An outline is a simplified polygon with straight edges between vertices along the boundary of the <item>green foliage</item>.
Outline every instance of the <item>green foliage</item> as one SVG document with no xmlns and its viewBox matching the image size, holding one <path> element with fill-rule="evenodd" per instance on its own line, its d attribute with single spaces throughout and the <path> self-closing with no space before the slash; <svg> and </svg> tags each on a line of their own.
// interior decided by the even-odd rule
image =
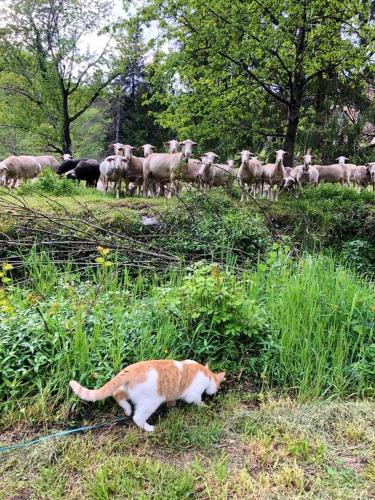
<svg viewBox="0 0 375 500">
<path fill-rule="evenodd" d="M 7 285 L 7 296 L 11 309 L 1 312 L 0 362 L 2 366 L 0 385 L 0 401 L 3 409 L 20 408 L 33 402 L 49 406 L 71 398 L 67 383 L 72 377 L 89 387 L 99 387 L 125 365 L 144 359 L 194 359 L 208 363 L 215 369 L 225 368 L 234 374 L 241 372 L 252 376 L 268 385 L 277 385 L 293 391 L 303 398 L 373 394 L 374 360 L 374 322 L 373 287 L 330 259 L 306 257 L 299 262 L 291 261 L 280 247 L 275 246 L 265 263 L 239 275 L 215 265 L 200 263 L 182 273 L 174 273 L 164 281 L 130 277 L 127 272 L 120 272 L 115 265 L 103 266 L 83 276 L 69 269 L 60 270 L 45 256 L 40 259 L 35 255 L 27 263 L 27 286 Z"/>
<path fill-rule="evenodd" d="M 253 207 L 241 206 L 221 189 L 216 189 L 206 195 L 196 190 L 182 193 L 181 202 L 178 207 L 163 214 L 165 233 L 158 243 L 181 255 L 210 258 L 221 260 L 226 260 L 230 263 L 237 259 L 242 260 L 248 259 L 256 261 L 260 255 L 266 252 L 270 245 L 272 240 L 269 230 L 262 216 L 255 212 Z"/>
<path fill-rule="evenodd" d="M 313 251 L 329 251 L 343 259 L 345 263 L 356 268 L 359 272 L 373 273 L 375 261 L 375 242 L 373 230 L 375 226 L 375 199 L 373 193 L 366 190 L 358 193 L 353 189 L 344 188 L 334 185 L 324 184 L 315 189 L 306 189 L 295 199 L 282 198 L 278 204 L 270 205 L 267 210 L 275 225 L 287 233 L 293 243 L 304 250 Z"/>
<path fill-rule="evenodd" d="M 46 194 L 58 196 L 75 195 L 81 191 L 80 187 L 73 181 L 64 177 L 59 177 L 50 169 L 44 169 L 35 182 L 23 182 L 17 191 L 21 195 L 33 195 L 37 194 L 41 195 Z"/>
<path fill-rule="evenodd" d="M 170 317 L 175 329 L 175 342 L 174 351 L 178 345 L 179 357 L 191 357 L 202 362 L 208 360 L 215 365 L 219 365 L 234 369 L 240 360 L 248 360 L 251 351 L 256 351 L 259 347 L 261 337 L 264 332 L 265 324 L 263 312 L 255 302 L 251 296 L 244 295 L 243 285 L 230 271 L 221 271 L 219 266 L 199 263 L 183 279 L 179 286 L 158 289 L 158 294 L 150 305 L 154 315 L 157 310 L 153 328 Z"/>
<path fill-rule="evenodd" d="M 356 386 L 356 393 L 371 392 L 372 380 L 374 373 L 374 308 L 371 286 L 355 278 L 350 272 L 339 266 L 332 260 L 320 257 L 316 259 L 307 256 L 296 266 L 288 262 L 275 270 L 274 265 L 266 272 L 262 284 L 263 292 L 258 292 L 265 301 L 265 305 L 271 321 L 271 333 L 265 343 L 265 349 L 263 353 L 263 377 L 270 382 L 274 381 L 283 386 L 292 387 L 298 391 L 301 396 L 315 398 L 332 393 L 343 394 L 350 394 L 350 387 Z"/>
<path fill-rule="evenodd" d="M 364 149 L 358 153 L 358 146 L 362 146 L 362 130 L 366 121 L 372 121 L 374 109 L 367 92 L 372 66 L 370 46 L 373 40 L 373 27 L 370 22 L 371 1 L 350 0 L 326 2 L 322 0 L 312 0 L 308 2 L 271 0 L 228 3 L 222 0 L 203 2 L 195 1 L 150 0 L 143 12 L 146 19 L 157 19 L 168 41 L 173 41 L 173 49 L 167 53 L 162 49 L 153 67 L 154 99 L 164 104 L 167 109 L 155 117 L 162 125 L 175 128 L 181 137 L 192 136 L 207 148 L 219 147 L 222 155 L 232 154 L 245 146 L 270 158 L 283 140 L 284 148 L 292 153 L 298 130 L 296 151 L 301 153 L 313 145 L 316 156 L 332 159 L 343 151 L 349 156 L 364 157 L 366 153 Z M 350 101 L 354 109 L 361 111 L 353 123 L 343 111 Z M 267 136 L 274 139 L 274 144 L 267 142 Z"/>
<path fill-rule="evenodd" d="M 373 247 L 369 241 L 359 239 L 357 240 L 350 240 L 344 243 L 341 248 L 341 256 L 344 262 L 353 267 L 358 271 L 365 274 L 372 272 L 375 257 L 374 256 Z"/>
<path fill-rule="evenodd" d="M 71 150 L 71 126 L 93 103 L 119 72 L 117 65 L 118 60 L 113 57 L 108 46 L 99 54 L 82 48 L 81 39 L 83 33 L 99 36 L 102 29 L 109 30 L 107 26 L 110 6 L 109 0 L 96 0 L 87 4 L 81 0 L 63 3 L 40 0 L 15 0 L 2 13 L 2 21 L 0 51 L 2 70 L 0 77 L 0 101 L 1 105 L 0 124 L 15 130 L 22 130 L 38 140 L 28 153 L 35 153 L 41 149 L 52 148 L 59 152 Z M 14 144 L 11 150 L 18 149 Z"/>
</svg>

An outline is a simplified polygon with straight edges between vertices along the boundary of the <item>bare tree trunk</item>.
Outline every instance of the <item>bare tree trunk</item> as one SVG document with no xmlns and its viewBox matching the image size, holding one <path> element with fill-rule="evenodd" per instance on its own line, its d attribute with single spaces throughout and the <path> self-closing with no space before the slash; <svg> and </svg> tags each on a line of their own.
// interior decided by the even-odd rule
<svg viewBox="0 0 375 500">
<path fill-rule="evenodd" d="M 119 142 L 120 130 L 121 109 L 121 101 L 120 98 L 117 102 L 116 109 L 115 128 L 115 142 Z"/>
<path fill-rule="evenodd" d="M 62 94 L 63 114 L 63 122 L 62 141 L 62 145 L 63 153 L 72 155 L 72 143 L 70 129 L 71 121 L 69 116 L 68 97 L 68 93 L 64 90 Z"/>
<path fill-rule="evenodd" d="M 288 122 L 283 148 L 288 154 L 285 157 L 285 166 L 293 167 L 294 159 L 294 154 L 295 144 L 297 133 L 299 121 L 299 111 L 294 105 L 290 105 L 288 111 Z"/>
<path fill-rule="evenodd" d="M 283 146 L 283 149 L 288 153 L 285 158 L 285 166 L 293 167 L 294 159 L 294 154 L 296 138 L 300 119 L 300 113 L 304 91 L 304 78 L 300 75 L 296 75 L 294 84 L 291 90 L 291 98 L 288 107 L 288 121 L 286 133 Z"/>
</svg>

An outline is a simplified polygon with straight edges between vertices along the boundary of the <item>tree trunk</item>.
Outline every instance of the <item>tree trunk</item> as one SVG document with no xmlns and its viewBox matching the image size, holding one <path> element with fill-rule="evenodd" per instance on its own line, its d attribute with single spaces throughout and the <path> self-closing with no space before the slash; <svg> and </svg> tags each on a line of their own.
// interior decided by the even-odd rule
<svg viewBox="0 0 375 500">
<path fill-rule="evenodd" d="M 288 153 L 285 157 L 285 166 L 293 167 L 294 157 L 294 152 L 296 139 L 300 117 L 300 111 L 302 100 L 302 95 L 303 89 L 301 88 L 295 93 L 295 97 L 291 101 L 288 107 L 288 123 L 285 137 L 283 147 L 284 150 Z"/>
<path fill-rule="evenodd" d="M 63 97 L 62 101 L 63 107 L 63 120 L 62 143 L 62 147 L 64 154 L 68 154 L 72 155 L 72 144 L 70 131 L 70 127 L 71 123 L 69 115 L 68 98 L 68 94 L 65 92 L 63 92 Z"/>
<path fill-rule="evenodd" d="M 119 98 L 116 103 L 116 108 L 115 127 L 115 142 L 119 142 L 120 134 L 121 111 L 121 101 L 120 97 L 122 96 L 119 96 Z"/>
</svg>

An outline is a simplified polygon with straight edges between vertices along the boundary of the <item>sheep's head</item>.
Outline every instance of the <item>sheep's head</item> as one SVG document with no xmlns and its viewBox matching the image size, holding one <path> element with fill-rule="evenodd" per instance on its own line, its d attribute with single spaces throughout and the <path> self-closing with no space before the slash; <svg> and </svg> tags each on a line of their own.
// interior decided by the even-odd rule
<svg viewBox="0 0 375 500">
<path fill-rule="evenodd" d="M 297 184 L 297 181 L 291 176 L 289 176 L 282 179 L 280 186 L 280 192 L 285 191 L 291 190 L 295 188 Z"/>
<path fill-rule="evenodd" d="M 128 163 L 126 159 L 121 155 L 112 155 L 106 158 L 107 163 L 108 162 L 112 165 L 115 171 L 123 169 L 127 164 Z"/>
<path fill-rule="evenodd" d="M 276 163 L 281 162 L 282 164 L 284 157 L 284 155 L 287 154 L 285 150 L 280 149 L 276 151 Z"/>
<path fill-rule="evenodd" d="M 124 145 L 123 148 L 123 155 L 122 155 L 127 162 L 132 158 L 132 150 L 137 148 L 130 145 Z"/>
<path fill-rule="evenodd" d="M 110 150 L 113 149 L 115 155 L 123 155 L 124 149 L 124 144 L 120 143 L 112 143 L 114 144 L 109 144 L 108 147 Z"/>
<path fill-rule="evenodd" d="M 339 164 L 345 164 L 345 161 L 350 159 L 344 156 L 340 156 L 337 158 L 336 159 L 337 162 L 338 160 Z"/>
<path fill-rule="evenodd" d="M 307 153 L 307 154 L 303 156 L 304 161 L 303 168 L 304 171 L 308 171 L 309 167 L 310 166 L 312 162 L 312 158 L 311 154 Z"/>
<path fill-rule="evenodd" d="M 150 144 L 146 144 L 142 146 L 144 155 L 144 157 L 146 157 L 154 153 L 155 146 L 154 146 Z"/>
<path fill-rule="evenodd" d="M 168 152 L 171 154 L 177 153 L 179 149 L 179 142 L 176 140 L 170 140 L 165 143 L 165 144 L 168 149 Z"/>
<path fill-rule="evenodd" d="M 0 162 L 0 177 L 1 177 L 5 176 L 8 170 L 8 167 L 2 162 Z"/>
<path fill-rule="evenodd" d="M 199 145 L 195 142 L 190 140 L 191 139 L 187 139 L 179 143 L 180 147 L 181 146 L 182 153 L 184 158 L 187 159 L 190 157 L 193 151 L 193 147 Z"/>
<path fill-rule="evenodd" d="M 77 179 L 76 172 L 73 170 L 70 171 L 66 173 L 66 177 L 69 179 L 75 180 Z"/>
<path fill-rule="evenodd" d="M 228 159 L 230 160 L 226 160 L 228 161 L 226 162 L 229 168 L 234 169 L 235 166 L 234 161 L 233 159 Z"/>
<path fill-rule="evenodd" d="M 242 150 L 239 154 L 239 155 L 241 159 L 241 164 L 245 164 L 255 155 L 248 150 Z"/>
<path fill-rule="evenodd" d="M 210 166 L 214 163 L 214 159 L 218 157 L 215 153 L 211 152 L 206 152 L 201 158 L 201 165 L 200 169 L 198 173 L 198 177 L 202 177 L 204 175 L 208 173 Z"/>
<path fill-rule="evenodd" d="M 370 162 L 366 164 L 366 168 L 367 172 L 371 179 L 371 181 L 374 185 L 375 183 L 375 162 Z M 1 172 L 0 170 L 0 174 L 1 176 Z"/>
</svg>

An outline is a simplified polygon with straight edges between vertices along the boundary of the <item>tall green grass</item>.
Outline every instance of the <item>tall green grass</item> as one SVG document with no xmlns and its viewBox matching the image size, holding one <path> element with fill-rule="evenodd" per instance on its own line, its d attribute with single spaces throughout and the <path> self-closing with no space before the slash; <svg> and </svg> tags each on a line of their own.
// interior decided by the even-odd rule
<svg viewBox="0 0 375 500">
<path fill-rule="evenodd" d="M 201 262 L 189 268 L 175 270 L 166 276 L 132 276 L 114 265 L 91 270 L 79 275 L 72 265 L 60 270 L 46 255 L 30 254 L 26 264 L 26 285 L 7 285 L 7 297 L 13 308 L 12 312 L 0 312 L 0 407 L 3 411 L 21 409 L 33 404 L 46 414 L 71 398 L 67 383 L 73 377 L 89 387 L 99 387 L 125 365 L 144 359 L 161 358 L 194 359 L 209 363 L 215 368 L 224 368 L 234 375 L 242 373 L 267 386 L 277 386 L 297 394 L 301 399 L 374 395 L 374 369 L 375 363 L 373 286 L 338 264 L 332 258 L 306 256 L 299 261 L 293 261 L 276 247 L 265 262 L 240 274 L 213 264 Z"/>
<path fill-rule="evenodd" d="M 263 352 L 263 375 L 268 382 L 293 389 L 302 398 L 322 398 L 334 395 L 358 395 L 373 392 L 375 385 L 374 303 L 373 286 L 355 276 L 352 272 L 336 263 L 332 258 L 307 256 L 297 264 L 286 261 L 265 272 L 264 279 L 257 279 L 256 295 L 263 304 L 269 316 L 270 326 L 270 333 Z"/>
</svg>

